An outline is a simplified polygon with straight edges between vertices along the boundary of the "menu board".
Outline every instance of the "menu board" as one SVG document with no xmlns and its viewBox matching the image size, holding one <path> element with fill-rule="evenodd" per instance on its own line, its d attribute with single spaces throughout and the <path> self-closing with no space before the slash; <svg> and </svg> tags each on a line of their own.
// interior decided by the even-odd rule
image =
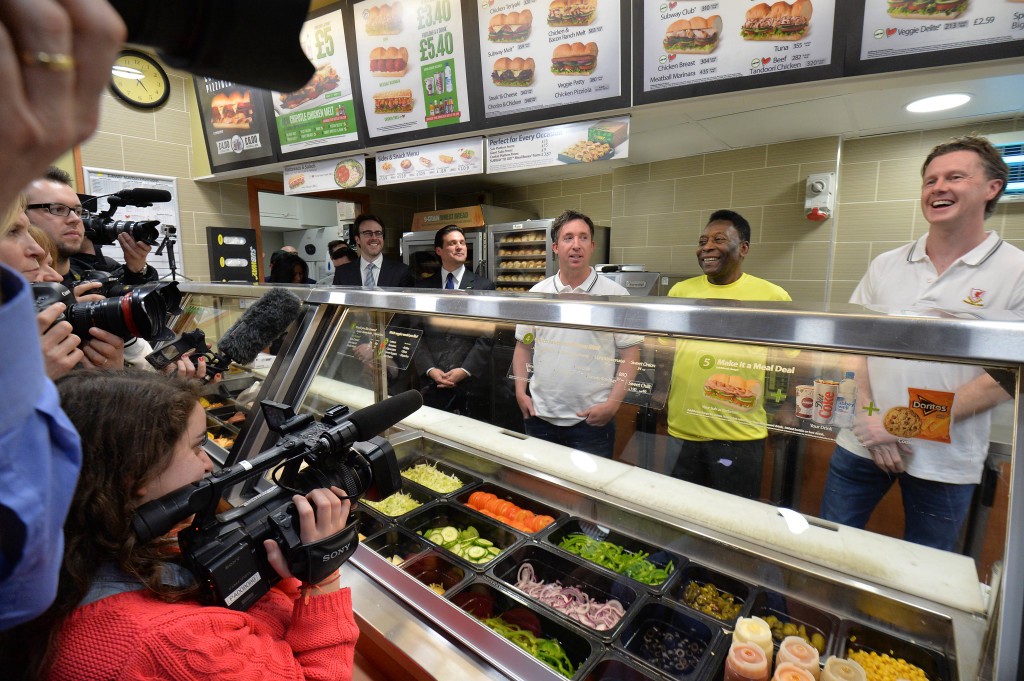
<svg viewBox="0 0 1024 681">
<path fill-rule="evenodd" d="M 361 87 L 369 137 L 376 137 L 467 122 L 470 118 L 467 93 L 461 7 L 457 0 L 410 0 L 386 2 L 368 0 L 354 4 L 354 18 Z"/>
<path fill-rule="evenodd" d="M 1024 3 L 1020 0 L 951 0 L 947 2 L 936 0 L 865 0 L 864 21 L 859 57 L 863 60 L 895 57 L 928 52 L 986 45 L 1024 39 Z"/>
<path fill-rule="evenodd" d="M 759 3 L 720 0 L 706 1 L 679 0 L 671 2 L 644 2 L 643 78 L 643 92 L 720 80 L 744 77 L 762 77 L 783 72 L 825 66 L 832 64 L 834 23 L 836 0 L 797 0 L 793 2 Z"/>
<path fill-rule="evenodd" d="M 623 117 L 598 121 L 584 121 L 487 137 L 487 167 L 489 173 L 493 173 L 561 165 L 570 165 L 614 159 L 628 158 L 629 118 Z"/>
<path fill-rule="evenodd" d="M 582 102 L 618 97 L 621 89 L 622 9 L 620 0 L 488 0 L 479 13 L 479 23 L 485 115 L 489 118 Z"/>
<path fill-rule="evenodd" d="M 272 146 L 267 117 L 268 92 L 222 80 L 196 76 L 194 80 L 209 154 L 211 167 L 215 170 L 228 165 L 256 165 L 256 161 L 267 159 L 276 155 Z"/>
<path fill-rule="evenodd" d="M 483 154 L 483 138 L 478 137 L 377 153 L 376 159 L 377 182 L 378 186 L 445 177 L 478 174 L 483 172 L 482 160 Z"/>
<path fill-rule="evenodd" d="M 312 78 L 304 87 L 289 93 L 273 92 L 273 105 L 279 142 L 283 154 L 326 145 L 358 141 L 358 136 L 341 11 L 340 9 L 306 21 L 300 33 L 300 42 L 304 52 L 316 69 Z"/>
<path fill-rule="evenodd" d="M 290 195 L 352 188 L 366 185 L 364 160 L 362 156 L 338 159 L 338 158 L 298 163 L 285 166 L 284 173 L 285 194 Z"/>
</svg>

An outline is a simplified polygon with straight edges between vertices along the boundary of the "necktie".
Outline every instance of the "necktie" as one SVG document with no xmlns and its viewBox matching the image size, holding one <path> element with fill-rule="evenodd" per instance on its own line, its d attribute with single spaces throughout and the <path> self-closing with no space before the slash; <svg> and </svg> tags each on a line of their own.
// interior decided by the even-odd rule
<svg viewBox="0 0 1024 681">
<path fill-rule="evenodd" d="M 366 272 L 364 282 L 364 286 L 369 287 L 375 287 L 375 281 L 373 271 L 375 267 L 374 263 L 369 263 L 366 268 Z"/>
<path fill-rule="evenodd" d="M 453 273 L 449 272 L 447 276 L 446 284 L 445 285 L 445 289 L 455 289 L 455 284 L 454 277 Z"/>
</svg>

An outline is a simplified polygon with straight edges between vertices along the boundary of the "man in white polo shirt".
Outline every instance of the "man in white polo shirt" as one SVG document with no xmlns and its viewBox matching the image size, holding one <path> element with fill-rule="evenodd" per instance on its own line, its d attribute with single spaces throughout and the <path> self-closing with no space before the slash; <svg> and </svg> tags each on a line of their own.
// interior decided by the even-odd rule
<svg viewBox="0 0 1024 681">
<path fill-rule="evenodd" d="M 513 367 L 516 395 L 528 435 L 608 458 L 613 456 L 615 436 L 614 417 L 636 373 L 642 336 L 576 329 L 517 325 Z M 588 295 L 628 295 L 628 290 L 600 275 L 589 264 L 595 250 L 593 221 L 578 211 L 568 210 L 554 220 L 551 232 L 552 248 L 558 260 L 559 272 L 531 287 L 531 292 Z"/>
<path fill-rule="evenodd" d="M 954 550 L 987 456 L 991 408 L 1010 397 L 986 371 L 972 366 L 856 356 L 848 358 L 848 369 L 856 372 L 858 414 L 853 427 L 840 432 L 824 490 L 821 518 L 863 528 L 877 504 L 895 481 L 900 483 L 906 519 L 905 540 L 946 550 Z M 875 258 L 850 301 L 888 311 L 937 309 L 958 313 L 983 314 L 985 310 L 1024 311 L 1024 253 L 983 228 L 1006 184 L 1009 170 L 998 153 L 985 138 L 962 137 L 934 148 L 922 168 L 921 209 L 930 229 L 916 241 Z M 917 391 L 937 391 L 954 394 L 948 440 L 900 437 L 895 417 Z M 885 430 L 885 414 L 895 408 L 889 430 Z"/>
</svg>

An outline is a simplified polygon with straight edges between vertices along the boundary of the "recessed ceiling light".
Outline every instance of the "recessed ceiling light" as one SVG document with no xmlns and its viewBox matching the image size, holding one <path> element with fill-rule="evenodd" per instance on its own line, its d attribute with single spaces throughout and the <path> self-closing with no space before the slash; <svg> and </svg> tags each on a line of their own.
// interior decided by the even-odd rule
<svg viewBox="0 0 1024 681">
<path fill-rule="evenodd" d="M 915 113 L 925 113 L 936 112 L 954 108 L 965 104 L 971 99 L 971 95 L 960 93 L 955 94 L 948 94 L 928 97 L 914 101 L 906 105 L 905 109 L 910 112 Z"/>
</svg>

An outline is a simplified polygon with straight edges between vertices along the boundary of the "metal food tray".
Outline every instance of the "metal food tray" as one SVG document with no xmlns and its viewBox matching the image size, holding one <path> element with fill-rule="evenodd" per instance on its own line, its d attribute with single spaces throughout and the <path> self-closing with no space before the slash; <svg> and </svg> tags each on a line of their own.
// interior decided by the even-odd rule
<svg viewBox="0 0 1024 681">
<path fill-rule="evenodd" d="M 402 525 L 411 531 L 425 537 L 427 530 L 449 526 L 457 528 L 460 532 L 472 526 L 478 530 L 480 537 L 492 542 L 501 552 L 490 561 L 480 564 L 470 562 L 445 548 L 427 540 L 430 544 L 436 546 L 462 565 L 468 566 L 473 572 L 482 572 L 490 568 L 492 563 L 508 549 L 522 540 L 521 535 L 507 527 L 478 514 L 469 513 L 465 508 L 443 501 L 415 511 L 403 519 Z"/>
<path fill-rule="evenodd" d="M 439 498 L 449 498 L 453 495 L 457 495 L 480 483 L 480 478 L 464 470 L 425 456 L 421 456 L 410 461 L 402 462 L 400 470 L 404 471 L 421 464 L 431 464 L 441 472 L 458 477 L 463 483 L 462 487 L 451 492 L 439 492 L 407 478 L 403 474 L 403 480 Z"/>
<path fill-rule="evenodd" d="M 401 519 L 435 502 L 436 498 L 431 495 L 423 488 L 403 478 L 400 490 L 396 493 L 405 493 L 421 504 L 417 507 L 397 516 L 391 516 L 369 505 L 365 500 L 361 503 L 360 508 L 366 512 L 380 518 L 393 522 L 397 522 Z"/>
<path fill-rule="evenodd" d="M 635 664 L 657 678 L 665 677 L 673 679 L 705 679 L 716 668 L 722 647 L 720 641 L 724 634 L 718 623 L 692 610 L 685 610 L 670 603 L 652 601 L 645 604 L 630 617 L 614 644 L 616 648 Z M 650 652 L 667 639 L 681 637 L 689 639 L 695 656 L 699 655 L 692 667 L 680 669 L 666 667 L 649 658 Z M 685 659 L 678 662 L 681 666 L 687 664 Z"/>
<path fill-rule="evenodd" d="M 491 484 L 485 483 L 470 490 L 463 491 L 455 496 L 454 502 L 465 505 L 466 509 L 493 520 L 497 520 L 469 506 L 468 501 L 471 495 L 477 492 L 481 492 L 494 494 L 501 500 L 508 501 L 522 509 L 530 511 L 537 515 L 546 515 L 555 518 L 553 522 L 536 532 L 524 533 L 535 536 L 548 530 L 557 525 L 559 521 L 565 517 L 564 513 L 558 509 L 507 489 Z"/>
<path fill-rule="evenodd" d="M 679 573 L 679 577 L 672 587 L 665 591 L 665 597 L 690 610 L 697 612 L 717 622 L 725 628 L 730 629 L 739 617 L 746 616 L 750 609 L 754 586 L 723 573 L 690 561 Z M 738 604 L 740 607 L 735 617 L 721 618 L 716 615 L 699 609 L 686 603 L 684 599 L 684 593 L 687 587 L 692 581 L 700 585 L 710 584 L 720 592 L 729 593 L 734 599 L 734 604 Z"/>
</svg>

